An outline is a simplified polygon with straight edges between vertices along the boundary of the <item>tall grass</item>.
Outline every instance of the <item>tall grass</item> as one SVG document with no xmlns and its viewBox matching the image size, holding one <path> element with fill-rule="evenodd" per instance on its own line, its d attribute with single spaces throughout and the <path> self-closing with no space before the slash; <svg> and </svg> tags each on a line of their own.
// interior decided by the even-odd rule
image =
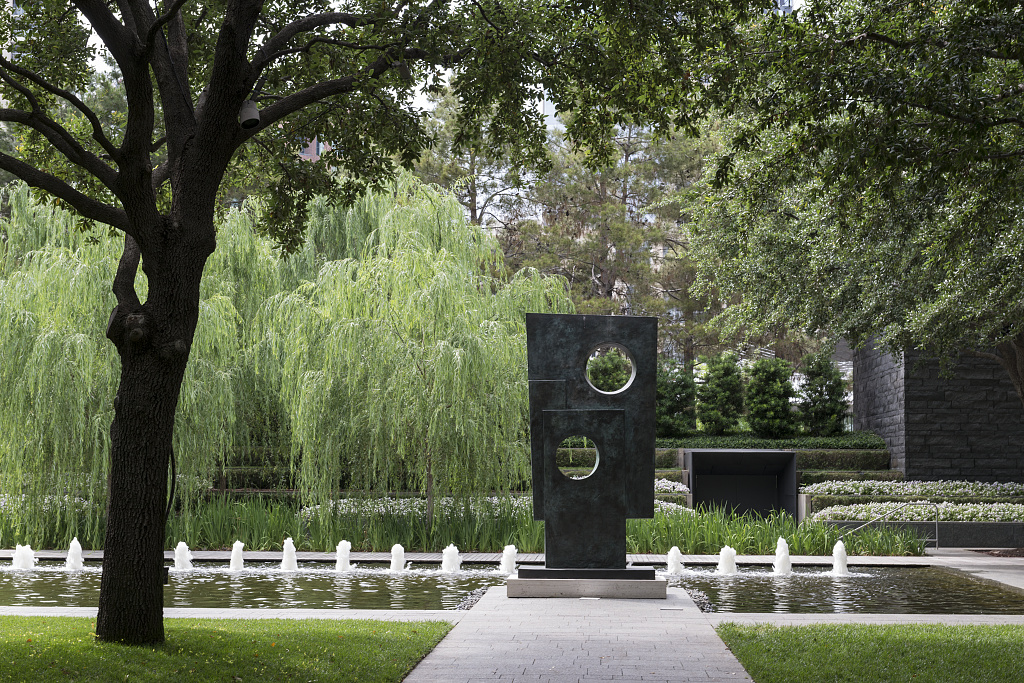
<svg viewBox="0 0 1024 683">
<path fill-rule="evenodd" d="M 294 503 L 256 497 L 237 500 L 221 496 L 195 505 L 188 515 L 173 513 L 167 524 L 167 549 L 184 540 L 193 549 L 229 549 L 235 540 L 244 541 L 247 550 L 281 550 L 284 538 L 292 537 L 300 550 L 332 552 L 340 539 L 350 540 L 353 550 L 385 552 L 398 542 L 408 551 L 438 551 L 452 543 L 463 551 L 500 552 L 505 545 L 514 544 L 521 552 L 538 553 L 544 550 L 544 524 L 533 520 L 530 497 L 506 496 L 458 501 L 443 498 L 436 507 L 433 519 L 428 518 L 422 498 L 351 498 L 300 510 Z M 786 538 L 793 554 L 828 555 L 844 530 L 810 519 L 798 525 L 789 514 L 737 515 L 719 509 L 701 511 L 657 510 L 653 519 L 627 521 L 627 552 L 664 554 L 675 545 L 685 554 L 716 554 L 727 544 L 742 554 L 773 554 L 778 537 Z M 74 516 L 51 508 L 46 518 L 28 528 L 0 504 L 0 548 L 28 542 L 38 548 L 65 548 L 73 535 L 77 535 L 84 548 L 102 548 L 103 525 L 95 532 L 67 524 Z M 925 543 L 911 531 L 872 526 L 843 538 L 850 555 L 922 555 Z"/>
</svg>

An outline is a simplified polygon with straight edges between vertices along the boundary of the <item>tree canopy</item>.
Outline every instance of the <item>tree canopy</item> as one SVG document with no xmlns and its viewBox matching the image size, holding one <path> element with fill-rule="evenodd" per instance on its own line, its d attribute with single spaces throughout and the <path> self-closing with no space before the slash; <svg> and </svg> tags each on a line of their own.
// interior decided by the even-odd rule
<svg viewBox="0 0 1024 683">
<path fill-rule="evenodd" d="M 707 213 L 692 227 L 708 281 L 744 299 L 725 313 L 731 323 L 754 326 L 787 323 L 861 344 L 874 337 L 897 356 L 906 348 L 919 348 L 950 359 L 961 353 L 983 354 L 1002 363 L 1024 399 L 1024 278 L 1018 264 L 1024 251 L 1021 193 L 1024 177 L 1024 20 L 1018 6 L 993 3 L 952 4 L 930 1 L 912 4 L 814 0 L 791 16 L 769 16 L 746 27 L 744 46 L 717 65 L 715 84 L 721 102 L 738 115 L 731 148 L 719 168 L 718 180 L 729 185 L 711 196 Z"/>
</svg>

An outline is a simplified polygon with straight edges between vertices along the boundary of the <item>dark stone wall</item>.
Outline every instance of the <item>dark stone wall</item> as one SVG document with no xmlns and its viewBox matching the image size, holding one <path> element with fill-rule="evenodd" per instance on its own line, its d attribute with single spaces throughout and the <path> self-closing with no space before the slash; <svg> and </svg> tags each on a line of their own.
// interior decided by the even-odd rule
<svg viewBox="0 0 1024 683">
<path fill-rule="evenodd" d="M 891 466 L 902 471 L 908 479 L 964 479 L 982 481 L 1024 481 L 1024 410 L 1006 373 L 998 363 L 986 359 L 966 356 L 954 367 L 952 376 L 940 376 L 939 362 L 925 359 L 915 352 L 906 352 L 903 365 L 898 364 L 888 355 L 869 347 L 856 351 L 854 361 L 854 428 L 874 431 L 885 439 L 892 455 Z"/>
<path fill-rule="evenodd" d="M 904 471 L 905 455 L 904 366 L 896 362 L 891 355 L 882 352 L 869 345 L 854 351 L 853 358 L 853 430 L 872 431 L 884 439 L 890 453 L 890 468 Z"/>
</svg>

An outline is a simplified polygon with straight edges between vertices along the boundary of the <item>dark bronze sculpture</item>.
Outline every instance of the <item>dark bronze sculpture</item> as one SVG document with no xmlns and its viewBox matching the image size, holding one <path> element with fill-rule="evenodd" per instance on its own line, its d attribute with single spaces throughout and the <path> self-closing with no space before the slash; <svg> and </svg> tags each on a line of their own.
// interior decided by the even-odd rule
<svg viewBox="0 0 1024 683">
<path fill-rule="evenodd" d="M 655 382 L 657 343 L 657 319 L 648 317 L 527 314 L 527 327 L 534 518 L 545 521 L 545 569 L 520 568 L 520 578 L 654 578 L 653 569 L 626 569 L 626 518 L 653 518 L 654 495 Z M 627 351 L 634 371 L 625 386 L 616 392 L 598 391 L 586 378 L 587 361 L 598 347 L 611 343 Z M 598 460 L 594 473 L 576 481 L 564 475 L 556 464 L 556 452 L 563 439 L 576 435 L 588 437 L 598 446 Z"/>
</svg>

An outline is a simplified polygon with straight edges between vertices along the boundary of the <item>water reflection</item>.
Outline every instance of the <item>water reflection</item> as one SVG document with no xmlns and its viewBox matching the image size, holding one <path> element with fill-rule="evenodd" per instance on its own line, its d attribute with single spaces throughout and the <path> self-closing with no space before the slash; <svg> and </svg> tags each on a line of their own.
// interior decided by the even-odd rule
<svg viewBox="0 0 1024 683">
<path fill-rule="evenodd" d="M 742 567 L 737 575 L 716 574 L 714 567 L 686 568 L 678 576 L 659 572 L 672 585 L 702 590 L 720 612 L 843 613 L 1024 614 L 1024 595 L 939 569 L 907 568 L 854 568 L 848 577 L 831 576 L 827 567 L 797 567 L 790 576 L 775 576 L 771 570 Z M 163 589 L 167 607 L 393 609 L 452 609 L 472 591 L 482 587 L 503 584 L 506 576 L 490 566 L 466 566 L 458 573 L 443 573 L 434 566 L 389 573 L 386 565 L 375 567 L 364 565 L 352 571 L 338 573 L 328 564 L 295 572 L 282 572 L 278 563 L 247 563 L 242 571 L 228 571 L 227 565 L 210 567 L 202 565 L 191 571 L 170 571 L 170 584 Z M 0 567 L 0 605 L 25 606 L 97 606 L 101 572 L 98 566 L 89 565 L 83 570 L 69 572 L 53 562 L 26 571 Z"/>
</svg>

